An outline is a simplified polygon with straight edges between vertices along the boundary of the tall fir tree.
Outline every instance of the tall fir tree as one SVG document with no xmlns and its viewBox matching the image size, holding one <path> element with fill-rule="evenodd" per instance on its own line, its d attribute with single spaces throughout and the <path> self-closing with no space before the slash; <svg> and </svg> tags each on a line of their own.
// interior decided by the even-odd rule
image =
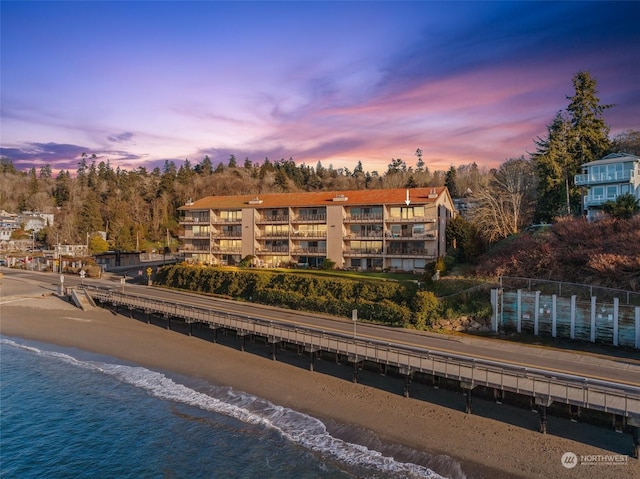
<svg viewBox="0 0 640 479">
<path fill-rule="evenodd" d="M 575 175 L 579 173 L 583 164 L 601 158 L 610 150 L 609 129 L 602 116 L 604 110 L 608 109 L 612 105 L 601 105 L 597 95 L 596 82 L 588 72 L 578 72 L 573 79 L 575 95 L 566 97 L 570 102 L 565 112 L 558 112 L 552 123 L 548 127 L 548 138 L 535 140 L 536 150 L 531 156 L 534 162 L 538 179 L 538 204 L 536 210 L 536 221 L 552 221 L 554 217 L 580 213 L 582 194 L 574 181 Z"/>
</svg>

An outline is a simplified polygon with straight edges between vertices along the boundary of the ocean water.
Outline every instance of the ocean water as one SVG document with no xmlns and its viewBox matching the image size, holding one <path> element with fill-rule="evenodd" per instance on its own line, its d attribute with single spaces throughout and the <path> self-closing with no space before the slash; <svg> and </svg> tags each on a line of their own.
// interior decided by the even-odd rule
<svg viewBox="0 0 640 479">
<path fill-rule="evenodd" d="M 3 479 L 156 478 L 176 479 L 223 478 L 299 479 L 304 478 L 443 478 L 423 465 L 400 461 L 375 450 L 331 436 L 322 422 L 312 417 L 237 391 L 124 363 L 114 359 L 50 345 L 3 337 L 0 341 L 0 475 Z M 453 462 L 445 466 L 454 472 L 447 477 L 465 477 Z"/>
</svg>

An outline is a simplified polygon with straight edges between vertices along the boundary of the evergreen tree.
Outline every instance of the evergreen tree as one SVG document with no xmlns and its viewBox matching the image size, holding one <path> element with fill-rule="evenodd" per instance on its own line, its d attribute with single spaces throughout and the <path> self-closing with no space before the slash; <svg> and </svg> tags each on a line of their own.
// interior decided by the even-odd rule
<svg viewBox="0 0 640 479">
<path fill-rule="evenodd" d="M 540 138 L 536 141 L 537 151 L 532 156 L 538 180 L 538 203 L 536 209 L 536 221 L 541 222 L 549 222 L 556 216 L 569 214 L 571 209 L 570 194 L 568 186 L 570 171 L 575 171 L 575 164 L 569 151 L 570 123 L 565 114 L 558 112 L 553 122 L 548 127 L 548 136 L 545 140 Z"/>
<path fill-rule="evenodd" d="M 425 168 L 425 163 L 422 157 L 423 155 L 423 151 L 419 148 L 418 148 L 415 153 L 418 159 L 416 163 L 416 171 L 419 172 L 423 172 Z"/>
<path fill-rule="evenodd" d="M 196 165 L 195 170 L 197 174 L 204 176 L 208 176 L 212 174 L 213 172 L 213 168 L 212 163 L 208 155 L 204 155 L 206 156 L 200 164 Z"/>
<path fill-rule="evenodd" d="M 40 168 L 39 177 L 42 179 L 48 179 L 52 178 L 52 170 L 50 164 L 46 163 L 48 164 L 46 164 Z"/>
<path fill-rule="evenodd" d="M 582 164 L 600 159 L 608 153 L 611 146 L 609 138 L 609 129 L 602 116 L 604 110 L 612 107 L 612 105 L 601 105 L 597 96 L 596 82 L 588 72 L 578 72 L 573 79 L 573 84 L 575 91 L 574 96 L 566 98 L 571 101 L 567 109 L 570 117 L 572 129 L 572 142 L 570 146 L 570 151 L 579 168 Z"/>
<path fill-rule="evenodd" d="M 612 105 L 601 105 L 597 96 L 596 82 L 588 72 L 579 72 L 573 77 L 574 95 L 566 97 L 570 102 L 565 112 L 558 112 L 552 124 L 548 126 L 548 135 L 546 139 L 537 138 L 536 142 L 536 152 L 531 155 L 534 161 L 538 178 L 538 187 L 539 199 L 536 215 L 537 221 L 550 221 L 556 216 L 581 212 L 581 192 L 574 182 L 574 176 L 580 172 L 582 164 L 596 160 L 604 156 L 610 149 L 611 145 L 608 137 L 609 129 L 602 117 L 603 111 Z"/>
<path fill-rule="evenodd" d="M 452 165 L 445 175 L 445 185 L 449 191 L 452 198 L 456 198 L 459 197 L 456 180 L 457 172 L 455 166 Z"/>
</svg>

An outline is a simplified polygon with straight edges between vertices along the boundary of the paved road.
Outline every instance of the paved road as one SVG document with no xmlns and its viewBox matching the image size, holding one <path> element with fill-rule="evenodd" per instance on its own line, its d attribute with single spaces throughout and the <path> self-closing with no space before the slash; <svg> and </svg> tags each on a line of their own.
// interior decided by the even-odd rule
<svg viewBox="0 0 640 479">
<path fill-rule="evenodd" d="M 523 345 L 499 339 L 448 335 L 385 327 L 357 322 L 356 333 L 359 339 L 370 339 L 452 354 L 507 363 L 532 369 L 539 369 L 640 387 L 640 351 L 602 349 L 598 353 Z M 84 284 L 110 287 L 119 291 L 123 288 L 126 293 L 138 294 L 171 302 L 187 302 L 194 306 L 206 307 L 252 317 L 301 325 L 329 332 L 339 332 L 345 334 L 354 334 L 353 321 L 253 304 L 210 298 L 199 295 L 134 284 L 121 285 L 121 276 L 106 276 L 101 280 L 83 280 Z M 27 282 L 40 291 L 55 291 L 59 285 L 59 275 L 48 273 L 31 273 L 1 268 L 6 280 L 3 289 L 14 288 L 17 281 Z M 65 286 L 79 285 L 81 281 L 79 277 L 65 276 Z M 9 296 L 5 290 L 3 296 Z"/>
</svg>

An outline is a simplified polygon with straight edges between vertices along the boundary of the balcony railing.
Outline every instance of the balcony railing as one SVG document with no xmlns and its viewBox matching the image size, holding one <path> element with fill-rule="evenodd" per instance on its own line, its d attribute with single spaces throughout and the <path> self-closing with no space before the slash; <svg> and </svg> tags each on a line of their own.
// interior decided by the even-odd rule
<svg viewBox="0 0 640 479">
<path fill-rule="evenodd" d="M 575 175 L 574 180 L 576 185 L 579 186 L 606 183 L 612 183 L 629 182 L 632 175 L 632 170 L 628 170 L 626 171 L 620 172 L 593 174 L 592 173 Z"/>
<path fill-rule="evenodd" d="M 268 216 L 260 217 L 256 218 L 256 224 L 266 224 L 285 223 L 289 223 L 289 215 L 266 215 Z"/>
<path fill-rule="evenodd" d="M 380 231 L 381 232 L 375 231 L 377 232 L 351 232 L 344 235 L 344 239 L 363 239 L 378 238 L 382 238 L 384 234 Z"/>
<path fill-rule="evenodd" d="M 387 240 L 434 240 L 437 236 L 436 232 L 430 231 L 432 232 L 418 233 L 388 233 L 386 236 Z"/>
<path fill-rule="evenodd" d="M 222 231 L 220 232 L 214 232 L 212 233 L 212 237 L 217 238 L 238 238 L 242 236 L 242 232 L 240 231 Z"/>
<path fill-rule="evenodd" d="M 435 257 L 435 251 L 430 251 L 426 249 L 400 249 L 396 250 L 396 249 L 389 248 L 387 251 L 386 256 L 391 257 Z"/>
<path fill-rule="evenodd" d="M 376 214 L 354 214 L 346 216 L 344 222 L 347 223 L 374 222 L 382 222 L 383 218 L 383 213 L 378 213 Z"/>
<path fill-rule="evenodd" d="M 327 248 L 313 247 L 309 247 L 305 248 L 294 248 L 291 254 L 319 255 L 326 255 L 327 250 L 325 249 Z"/>
<path fill-rule="evenodd" d="M 305 215 L 297 215 L 292 218 L 292 223 L 326 223 L 326 214 L 317 214 L 315 215 L 309 214 Z"/>
<path fill-rule="evenodd" d="M 388 223 L 435 223 L 436 219 L 434 218 L 426 217 L 421 217 L 404 218 L 398 217 L 389 217 L 384 220 Z"/>
<path fill-rule="evenodd" d="M 584 206 L 598 206 L 603 204 L 608 201 L 615 201 L 617 196 L 595 195 L 589 195 L 584 197 Z"/>
<path fill-rule="evenodd" d="M 209 239 L 209 236 L 210 237 L 208 232 L 202 233 L 194 233 L 190 231 L 185 231 L 184 234 L 178 236 L 181 238 L 188 239 Z"/>
<path fill-rule="evenodd" d="M 306 231 L 302 232 L 298 231 L 294 231 L 292 234 L 292 237 L 297 238 L 326 238 L 327 234 L 326 231 Z"/>
<path fill-rule="evenodd" d="M 211 221 L 212 224 L 239 224 L 243 223 L 241 218 L 229 218 L 213 217 Z"/>
<path fill-rule="evenodd" d="M 256 253 L 259 254 L 288 254 L 290 249 L 286 246 L 275 246 L 273 247 L 263 247 L 256 249 Z"/>
<path fill-rule="evenodd" d="M 184 217 L 180 218 L 180 223 L 183 224 L 208 224 L 209 222 L 209 218 L 189 217 Z"/>
<path fill-rule="evenodd" d="M 209 247 L 195 247 L 192 245 L 184 245 L 178 248 L 180 252 L 194 253 L 209 253 Z"/>
<path fill-rule="evenodd" d="M 223 247 L 215 246 L 215 245 L 211 247 L 211 252 L 218 254 L 235 254 L 243 252 L 241 247 Z"/>
<path fill-rule="evenodd" d="M 382 249 L 378 248 L 349 248 L 344 251 L 344 256 L 358 256 L 362 255 L 373 256 L 381 256 L 383 253 Z"/>
<path fill-rule="evenodd" d="M 278 231 L 274 232 L 257 232 L 256 234 L 256 238 L 264 239 L 265 238 L 288 238 L 289 236 L 289 232 L 287 231 Z"/>
</svg>

